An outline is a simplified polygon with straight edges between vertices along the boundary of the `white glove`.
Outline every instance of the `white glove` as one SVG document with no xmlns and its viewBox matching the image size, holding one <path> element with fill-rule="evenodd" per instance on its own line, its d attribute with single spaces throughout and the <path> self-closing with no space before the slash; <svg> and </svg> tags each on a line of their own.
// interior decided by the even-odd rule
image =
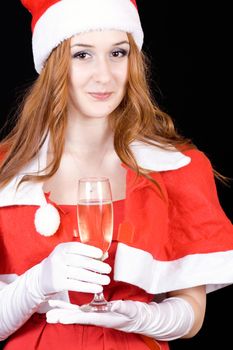
<svg viewBox="0 0 233 350">
<path fill-rule="evenodd" d="M 40 287 L 38 281 L 38 277 L 41 269 L 38 264 L 20 276 L 13 282 L 9 284 L 4 286 L 0 291 L 0 341 L 4 340 L 26 322 L 35 311 L 37 311 L 38 306 L 46 300 L 46 298 L 41 292 Z"/>
<path fill-rule="evenodd" d="M 86 245 L 76 242 L 70 243 L 63 243 L 57 246 L 50 255 L 39 264 L 33 267 L 20 276 L 13 282 L 3 287 L 0 291 L 0 341 L 5 339 L 23 325 L 30 317 L 34 312 L 38 311 L 40 307 L 53 293 L 70 290 L 80 292 L 91 292 L 89 293 L 101 292 L 103 289 L 102 285 L 108 284 L 110 280 L 108 276 L 96 273 L 106 273 L 110 272 L 111 268 L 108 264 L 98 260 L 102 257 L 102 251 L 95 247 Z"/>
<path fill-rule="evenodd" d="M 187 334 L 191 329 L 194 323 L 194 312 L 191 306 L 188 302 L 180 298 L 172 297 L 164 300 L 163 302 L 159 303 L 152 302 L 148 304 L 142 302 L 132 301 L 113 301 L 112 303 L 111 311 L 102 313 L 94 312 L 83 312 L 78 306 L 61 301 L 53 300 L 49 301 L 49 305 L 57 308 L 48 311 L 46 315 L 48 323 L 81 324 L 93 325 L 111 328 L 126 332 L 142 334 L 158 340 L 168 341 L 179 338 Z"/>
<path fill-rule="evenodd" d="M 110 283 L 110 278 L 104 274 L 111 272 L 111 266 L 98 259 L 101 259 L 103 252 L 98 248 L 77 242 L 60 243 L 47 258 L 42 261 L 41 266 L 40 282 L 42 293 L 46 295 L 66 290 L 73 291 L 91 293 L 95 293 L 102 292 L 103 289 L 102 285 L 106 285 Z"/>
</svg>

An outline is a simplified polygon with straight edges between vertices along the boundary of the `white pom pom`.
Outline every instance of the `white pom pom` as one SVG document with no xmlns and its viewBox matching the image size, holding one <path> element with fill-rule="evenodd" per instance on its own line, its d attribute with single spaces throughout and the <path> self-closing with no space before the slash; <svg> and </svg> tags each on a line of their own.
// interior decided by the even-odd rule
<svg viewBox="0 0 233 350">
<path fill-rule="evenodd" d="M 48 203 L 38 208 L 35 214 L 34 225 L 35 223 L 36 230 L 38 233 L 44 236 L 52 236 L 57 230 L 60 224 L 60 216 L 58 210 L 52 205 Z"/>
</svg>

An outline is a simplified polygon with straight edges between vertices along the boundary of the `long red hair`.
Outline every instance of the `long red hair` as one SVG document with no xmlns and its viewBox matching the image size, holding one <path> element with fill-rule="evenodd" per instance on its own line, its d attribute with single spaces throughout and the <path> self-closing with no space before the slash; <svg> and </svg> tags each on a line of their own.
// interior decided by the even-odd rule
<svg viewBox="0 0 233 350">
<path fill-rule="evenodd" d="M 31 160 L 38 154 L 48 132 L 50 132 L 52 150 L 54 155 L 52 163 L 48 165 L 46 174 L 32 174 L 24 176 L 24 180 L 40 181 L 48 179 L 58 170 L 64 146 L 67 120 L 68 82 L 70 55 L 70 38 L 59 45 L 50 55 L 43 70 L 27 92 L 22 102 L 16 124 L 12 130 L 1 143 L 1 151 L 4 155 L 0 168 L 0 186 L 4 186 Z M 190 141 L 184 138 L 176 132 L 172 119 L 160 109 L 153 99 L 150 89 L 148 70 L 148 60 L 144 54 L 139 51 L 131 35 L 129 35 L 130 46 L 128 80 L 128 84 L 125 96 L 121 103 L 110 116 L 110 121 L 114 134 L 114 146 L 120 160 L 138 173 L 147 174 L 146 169 L 139 168 L 129 146 L 133 140 L 139 140 L 149 144 L 158 143 L 163 147 L 170 145 L 179 146 L 192 146 Z"/>
</svg>

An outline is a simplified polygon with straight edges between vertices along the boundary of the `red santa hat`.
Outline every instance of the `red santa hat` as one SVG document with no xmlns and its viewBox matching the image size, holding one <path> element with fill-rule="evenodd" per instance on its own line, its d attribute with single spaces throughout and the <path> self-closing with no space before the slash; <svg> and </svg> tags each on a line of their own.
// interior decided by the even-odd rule
<svg viewBox="0 0 233 350">
<path fill-rule="evenodd" d="M 32 16 L 32 45 L 34 62 L 36 71 L 40 73 L 45 63 L 52 50 L 60 44 L 64 40 L 71 37 L 76 34 L 93 30 L 119 30 L 131 33 L 139 49 L 141 49 L 143 42 L 143 33 L 137 8 L 136 0 L 21 0 L 24 7 L 26 7 Z"/>
</svg>

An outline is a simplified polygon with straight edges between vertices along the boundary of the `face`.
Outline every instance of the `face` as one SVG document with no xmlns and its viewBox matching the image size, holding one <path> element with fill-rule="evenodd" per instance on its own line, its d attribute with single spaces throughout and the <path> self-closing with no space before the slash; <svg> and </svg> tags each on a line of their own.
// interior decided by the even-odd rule
<svg viewBox="0 0 233 350">
<path fill-rule="evenodd" d="M 128 77 L 128 67 L 129 43 L 127 33 L 119 31 L 93 31 L 76 35 L 71 40 L 71 61 L 69 81 L 69 112 L 81 118 L 96 118 L 105 117 L 115 110 L 122 100 L 124 96 Z"/>
</svg>

